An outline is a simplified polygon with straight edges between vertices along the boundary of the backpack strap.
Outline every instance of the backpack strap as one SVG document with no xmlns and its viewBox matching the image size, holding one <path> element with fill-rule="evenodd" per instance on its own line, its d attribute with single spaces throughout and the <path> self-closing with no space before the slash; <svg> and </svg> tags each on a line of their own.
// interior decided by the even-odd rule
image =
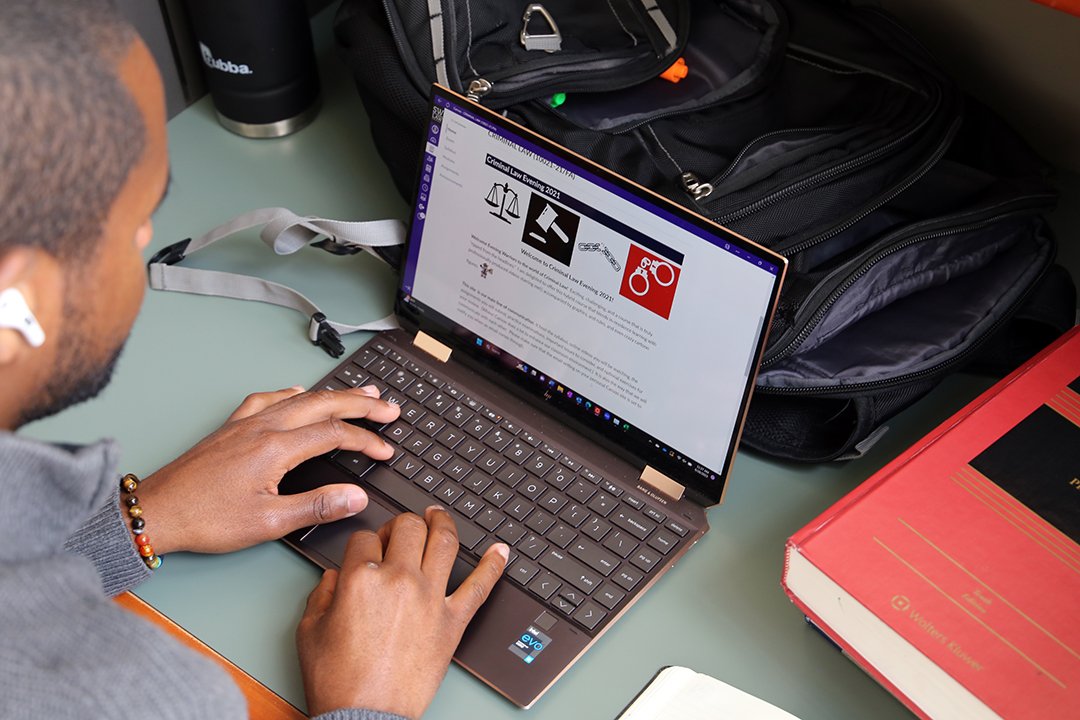
<svg viewBox="0 0 1080 720">
<path fill-rule="evenodd" d="M 309 216 L 300 216 L 287 209 L 274 207 L 258 209 L 235 217 L 194 240 L 189 238 L 165 247 L 148 261 L 149 284 L 152 289 L 260 301 L 295 309 L 309 318 L 308 338 L 335 358 L 345 353 L 339 335 L 362 330 L 377 331 L 398 328 L 398 323 L 392 314 L 375 321 L 361 324 L 349 324 L 329 320 L 316 304 L 298 291 L 286 286 L 249 275 L 181 267 L 176 265 L 195 252 L 244 229 L 261 226 L 260 239 L 278 255 L 289 255 L 311 244 L 337 256 L 365 251 L 385 260 L 378 250 L 404 244 L 405 226 L 400 220 L 383 220 L 363 222 L 347 222 Z"/>
</svg>

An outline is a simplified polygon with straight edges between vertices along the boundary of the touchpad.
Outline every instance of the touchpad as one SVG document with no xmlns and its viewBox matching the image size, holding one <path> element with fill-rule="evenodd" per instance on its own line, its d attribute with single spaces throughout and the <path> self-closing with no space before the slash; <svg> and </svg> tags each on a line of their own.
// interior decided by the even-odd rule
<svg viewBox="0 0 1080 720">
<path fill-rule="evenodd" d="M 340 568 L 348 542 L 352 534 L 360 530 L 376 531 L 399 513 L 384 507 L 371 499 L 366 509 L 355 516 L 332 523 L 317 526 L 307 533 L 299 543 L 302 548 L 322 556 L 326 561 L 318 563 L 325 567 Z M 474 567 L 459 556 L 455 561 L 448 584 L 447 593 L 452 593 L 468 575 Z"/>
</svg>

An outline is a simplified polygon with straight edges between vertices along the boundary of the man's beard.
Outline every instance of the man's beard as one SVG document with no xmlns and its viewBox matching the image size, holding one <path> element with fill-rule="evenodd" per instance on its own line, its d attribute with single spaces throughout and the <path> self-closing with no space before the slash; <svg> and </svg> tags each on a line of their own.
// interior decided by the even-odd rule
<svg viewBox="0 0 1080 720">
<path fill-rule="evenodd" d="M 65 332 L 63 340 L 65 346 L 58 351 L 58 366 L 36 401 L 22 411 L 18 426 L 53 415 L 67 408 L 95 397 L 107 386 L 124 347 L 122 341 L 105 360 L 96 360 L 92 344 L 84 333 L 86 313 L 82 307 L 71 302 L 65 293 L 64 304 L 65 325 L 71 328 L 71 332 Z"/>
</svg>

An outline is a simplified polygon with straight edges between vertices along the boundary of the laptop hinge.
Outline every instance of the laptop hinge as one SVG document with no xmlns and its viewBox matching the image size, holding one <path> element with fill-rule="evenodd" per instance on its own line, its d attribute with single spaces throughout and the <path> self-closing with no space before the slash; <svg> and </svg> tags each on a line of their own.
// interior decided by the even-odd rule
<svg viewBox="0 0 1080 720">
<path fill-rule="evenodd" d="M 434 357 L 441 362 L 445 363 L 451 356 L 452 349 L 422 331 L 418 331 L 414 339 L 414 346 Z"/>
<path fill-rule="evenodd" d="M 685 492 L 685 487 L 654 468 L 650 466 L 646 466 L 640 475 L 639 480 L 661 493 L 669 497 L 674 500 L 680 500 L 683 496 Z"/>
</svg>

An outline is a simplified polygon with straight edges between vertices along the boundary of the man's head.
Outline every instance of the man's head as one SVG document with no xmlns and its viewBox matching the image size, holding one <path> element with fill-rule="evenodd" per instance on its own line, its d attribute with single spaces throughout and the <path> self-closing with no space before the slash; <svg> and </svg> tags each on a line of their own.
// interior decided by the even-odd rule
<svg viewBox="0 0 1080 720">
<path fill-rule="evenodd" d="M 163 195 L 168 176 L 163 90 L 151 56 L 131 27 L 103 0 L 4 0 L 0 5 L 0 144 L 0 289 L 17 288 L 45 331 L 46 343 L 36 348 L 17 330 L 0 328 L 0 428 L 12 428 L 92 396 L 104 386 L 137 313 L 145 288 L 142 252 L 151 239 L 150 216 Z"/>
</svg>

